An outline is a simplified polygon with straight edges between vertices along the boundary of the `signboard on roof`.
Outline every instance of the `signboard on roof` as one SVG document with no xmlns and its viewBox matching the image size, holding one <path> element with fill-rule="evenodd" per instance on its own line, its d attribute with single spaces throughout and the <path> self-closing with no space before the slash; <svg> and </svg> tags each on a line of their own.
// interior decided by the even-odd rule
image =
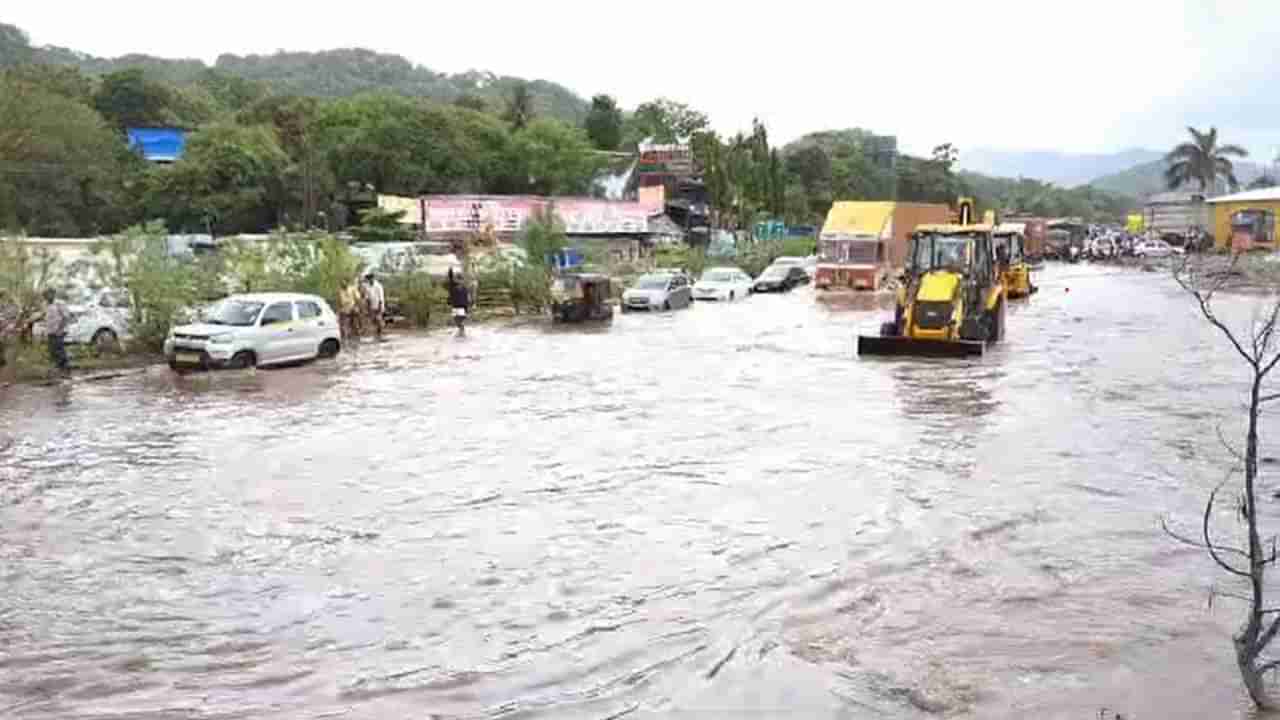
<svg viewBox="0 0 1280 720">
<path fill-rule="evenodd" d="M 674 175 L 680 176 L 693 174 L 692 154 L 688 145 L 645 145 L 640 148 L 638 163 L 636 171 L 642 175 L 647 174 Z"/>
<path fill-rule="evenodd" d="M 515 197 L 506 198 L 483 196 L 427 196 L 425 202 L 427 216 L 426 229 L 428 233 L 465 232 L 491 226 L 498 233 L 515 233 L 521 230 L 532 213 L 541 203 L 531 198 Z"/>
<path fill-rule="evenodd" d="M 425 226 L 427 234 L 450 233 L 465 233 L 491 226 L 498 233 L 517 234 L 525 227 L 531 215 L 552 207 L 570 235 L 616 234 L 639 234 L 648 232 L 648 217 L 656 210 L 640 202 L 615 202 L 583 198 L 562 199 L 512 196 L 465 196 L 428 196 L 423 199 L 427 215 Z"/>
<path fill-rule="evenodd" d="M 647 232 L 649 211 L 638 203 L 618 203 L 585 199 L 583 200 L 557 200 L 554 205 L 556 213 L 565 225 L 566 233 L 570 235 L 595 234 L 637 234 Z"/>
</svg>

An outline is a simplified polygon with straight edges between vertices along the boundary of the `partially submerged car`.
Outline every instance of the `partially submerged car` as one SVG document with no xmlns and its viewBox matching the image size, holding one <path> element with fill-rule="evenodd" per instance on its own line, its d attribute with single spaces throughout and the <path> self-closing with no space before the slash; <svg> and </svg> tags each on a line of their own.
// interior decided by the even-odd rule
<svg viewBox="0 0 1280 720">
<path fill-rule="evenodd" d="M 624 292 L 621 306 L 624 313 L 633 310 L 670 310 L 682 307 L 688 307 L 692 301 L 692 284 L 687 275 L 682 272 L 663 272 L 659 271 L 641 276 L 632 287 Z"/>
<path fill-rule="evenodd" d="M 787 292 L 797 286 L 809 283 L 810 279 L 808 274 L 800 264 L 786 264 L 780 265 L 776 263 L 769 267 L 757 277 L 753 287 L 755 292 Z"/>
<path fill-rule="evenodd" d="M 734 267 L 716 267 L 705 271 L 693 288 L 693 299 L 700 301 L 704 300 L 731 301 L 748 296 L 752 291 L 753 282 L 750 276 L 738 268 Z"/>
<path fill-rule="evenodd" d="M 290 293 L 256 293 L 229 296 L 204 311 L 201 322 L 174 327 L 164 343 L 164 353 L 171 368 L 178 370 L 186 368 L 203 369 L 221 367 L 240 368 L 293 362 L 337 355 L 342 347 L 337 317 L 324 299 L 313 295 Z"/>
</svg>

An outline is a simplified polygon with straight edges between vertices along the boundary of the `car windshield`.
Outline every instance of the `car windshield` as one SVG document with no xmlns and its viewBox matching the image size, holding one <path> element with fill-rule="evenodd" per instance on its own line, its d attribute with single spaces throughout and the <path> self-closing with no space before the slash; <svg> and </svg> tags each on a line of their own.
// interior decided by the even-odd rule
<svg viewBox="0 0 1280 720">
<path fill-rule="evenodd" d="M 207 324 L 237 326 L 252 326 L 263 307 L 263 303 L 233 299 L 227 299 L 217 303 L 205 311 L 204 320 Z"/>
<path fill-rule="evenodd" d="M 761 275 L 760 278 L 771 279 L 785 277 L 788 271 L 788 268 L 784 266 L 775 266 L 777 265 L 768 267 Z"/>
<path fill-rule="evenodd" d="M 972 235 L 943 235 L 930 233 L 920 235 L 913 239 L 912 265 L 918 272 L 944 268 L 963 269 L 966 264 L 966 247 Z"/>
<path fill-rule="evenodd" d="M 657 290 L 666 289 L 671 279 L 667 276 L 644 276 L 638 280 L 635 287 L 638 289 L 649 290 Z"/>
<path fill-rule="evenodd" d="M 707 282 L 732 282 L 735 278 L 735 274 L 728 271 L 723 271 L 721 272 L 710 272 L 704 275 L 702 279 Z"/>
</svg>

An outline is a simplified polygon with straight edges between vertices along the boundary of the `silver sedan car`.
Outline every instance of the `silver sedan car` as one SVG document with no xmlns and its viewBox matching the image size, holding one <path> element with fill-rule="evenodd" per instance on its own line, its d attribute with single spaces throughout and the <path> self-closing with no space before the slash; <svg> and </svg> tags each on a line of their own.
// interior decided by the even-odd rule
<svg viewBox="0 0 1280 720">
<path fill-rule="evenodd" d="M 656 272 L 641 276 L 634 285 L 623 293 L 621 308 L 623 313 L 635 310 L 670 310 L 689 306 L 693 301 L 692 283 L 686 274 L 678 272 Z"/>
</svg>

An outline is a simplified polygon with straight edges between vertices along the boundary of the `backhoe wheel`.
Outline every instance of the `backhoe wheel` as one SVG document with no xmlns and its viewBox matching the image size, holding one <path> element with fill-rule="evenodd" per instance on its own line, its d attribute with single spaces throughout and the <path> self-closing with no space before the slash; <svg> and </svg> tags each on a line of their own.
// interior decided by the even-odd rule
<svg viewBox="0 0 1280 720">
<path fill-rule="evenodd" d="M 996 308 L 987 313 L 987 341 L 993 343 L 1003 341 L 1005 333 L 1006 309 L 1005 299 L 1001 298 L 998 302 Z"/>
</svg>

